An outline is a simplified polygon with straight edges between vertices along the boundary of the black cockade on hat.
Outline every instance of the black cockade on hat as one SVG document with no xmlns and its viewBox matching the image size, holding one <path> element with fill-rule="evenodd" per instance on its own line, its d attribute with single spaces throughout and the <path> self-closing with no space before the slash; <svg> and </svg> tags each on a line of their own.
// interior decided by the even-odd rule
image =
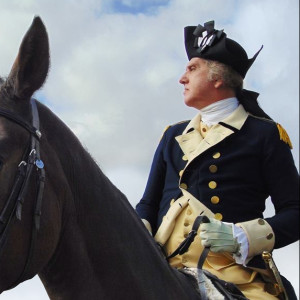
<svg viewBox="0 0 300 300">
<path fill-rule="evenodd" d="M 233 40 L 228 38 L 226 34 L 223 30 L 216 30 L 214 27 L 214 21 L 208 21 L 204 25 L 192 26 L 188 26 L 184 28 L 185 46 L 189 60 L 195 57 L 218 61 L 230 66 L 244 78 L 248 70 L 252 65 L 263 46 L 260 49 L 250 60 L 249 60 L 246 52 L 243 47 Z"/>
<path fill-rule="evenodd" d="M 223 31 L 224 30 L 215 30 L 214 27 L 214 21 L 209 21 L 204 24 L 204 26 L 203 26 L 199 24 L 194 31 L 193 34 L 195 37 L 194 44 L 194 48 L 198 48 L 197 49 L 198 52 L 202 52 L 208 47 L 212 46 L 215 42 L 219 40 L 222 35 Z M 204 33 L 206 32 L 205 36 L 203 36 L 203 32 Z M 200 40 L 202 37 L 201 42 Z M 200 45 L 199 42 L 199 40 L 200 41 Z"/>
</svg>

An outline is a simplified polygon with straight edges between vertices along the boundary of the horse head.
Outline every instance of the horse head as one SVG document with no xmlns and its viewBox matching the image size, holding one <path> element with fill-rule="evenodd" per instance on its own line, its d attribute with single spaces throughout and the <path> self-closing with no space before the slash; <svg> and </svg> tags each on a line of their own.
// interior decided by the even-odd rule
<svg viewBox="0 0 300 300">
<path fill-rule="evenodd" d="M 38 190 L 39 175 L 36 171 L 37 166 L 33 163 L 31 174 L 26 177 L 29 170 L 28 157 L 32 150 L 31 139 L 40 139 L 32 130 L 32 112 L 30 100 L 34 92 L 42 86 L 46 79 L 49 67 L 49 46 L 46 28 L 39 17 L 35 17 L 29 29 L 23 39 L 16 59 L 6 80 L 0 79 L 0 129 L 0 179 L 1 183 L 0 198 L 0 293 L 4 290 L 11 288 L 20 282 L 30 278 L 39 272 L 54 250 L 58 232 L 57 225 L 53 226 L 48 217 L 48 213 L 44 213 L 45 220 L 42 219 L 38 232 L 30 229 L 35 227 L 34 220 L 35 201 Z M 43 202 L 43 209 L 51 214 L 55 209 L 55 203 Z M 45 188 L 45 195 L 49 197 L 49 188 Z M 52 237 L 51 241 L 45 238 L 48 234 Z M 37 257 L 36 249 L 42 249 Z"/>
</svg>

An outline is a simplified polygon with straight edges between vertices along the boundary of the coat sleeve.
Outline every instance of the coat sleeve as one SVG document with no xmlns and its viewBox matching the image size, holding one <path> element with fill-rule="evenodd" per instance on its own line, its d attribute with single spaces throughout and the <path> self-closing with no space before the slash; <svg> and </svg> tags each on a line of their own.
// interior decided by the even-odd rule
<svg viewBox="0 0 300 300">
<path fill-rule="evenodd" d="M 147 220 L 150 224 L 153 231 L 156 231 L 159 206 L 162 197 L 165 181 L 166 168 L 166 164 L 164 160 L 163 153 L 164 146 L 166 142 L 166 134 L 164 134 L 155 152 L 150 171 L 146 187 L 142 198 L 139 202 L 136 207 L 136 211 L 141 219 Z"/>
<path fill-rule="evenodd" d="M 272 228 L 275 234 L 275 244 L 274 248 L 280 248 L 298 240 L 299 238 L 299 175 L 295 165 L 291 151 L 287 143 L 282 141 L 276 126 L 274 126 L 272 132 L 265 141 L 264 150 L 263 172 L 266 184 L 273 204 L 275 208 L 275 216 L 266 219 Z"/>
<path fill-rule="evenodd" d="M 260 254 L 265 250 L 270 252 L 274 248 L 279 248 L 295 242 L 299 239 L 299 175 L 294 162 L 288 143 L 282 141 L 276 126 L 272 126 L 264 140 L 262 152 L 262 171 L 265 185 L 272 202 L 275 208 L 275 215 L 264 220 L 260 219 L 253 220 L 236 224 L 242 227 L 247 235 L 249 244 L 249 257 Z"/>
</svg>

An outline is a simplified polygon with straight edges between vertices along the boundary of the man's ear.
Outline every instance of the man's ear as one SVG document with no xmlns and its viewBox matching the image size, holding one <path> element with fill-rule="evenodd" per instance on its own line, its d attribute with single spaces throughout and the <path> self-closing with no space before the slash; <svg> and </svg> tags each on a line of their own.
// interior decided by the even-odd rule
<svg viewBox="0 0 300 300">
<path fill-rule="evenodd" d="M 224 84 L 223 80 L 219 79 L 215 79 L 214 82 L 214 87 L 217 89 L 224 87 Z"/>
</svg>

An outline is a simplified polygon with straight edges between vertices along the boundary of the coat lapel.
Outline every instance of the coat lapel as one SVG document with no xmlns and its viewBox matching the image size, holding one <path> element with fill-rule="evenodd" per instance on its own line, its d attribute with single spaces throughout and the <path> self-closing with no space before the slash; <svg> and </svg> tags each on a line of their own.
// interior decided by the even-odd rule
<svg viewBox="0 0 300 300">
<path fill-rule="evenodd" d="M 236 130 L 240 130 L 248 117 L 248 113 L 244 109 L 242 105 L 239 105 L 238 107 L 232 114 L 222 121 L 222 124 L 217 124 L 212 126 L 204 139 L 199 132 L 201 117 L 198 113 L 190 122 L 187 126 L 182 135 L 175 137 L 180 147 L 188 159 L 188 163 L 186 166 L 195 158 L 210 148 L 219 143 L 227 137 L 235 132 L 234 127 Z M 229 124 L 229 128 L 225 126 Z"/>
<path fill-rule="evenodd" d="M 175 138 L 179 144 L 180 147 L 185 155 L 188 159 L 188 161 L 192 160 L 194 157 L 194 153 L 196 149 L 201 143 L 203 140 L 203 138 L 200 133 L 200 127 L 201 115 L 197 114 L 189 123 L 183 132 L 183 134 L 176 137 Z"/>
</svg>

